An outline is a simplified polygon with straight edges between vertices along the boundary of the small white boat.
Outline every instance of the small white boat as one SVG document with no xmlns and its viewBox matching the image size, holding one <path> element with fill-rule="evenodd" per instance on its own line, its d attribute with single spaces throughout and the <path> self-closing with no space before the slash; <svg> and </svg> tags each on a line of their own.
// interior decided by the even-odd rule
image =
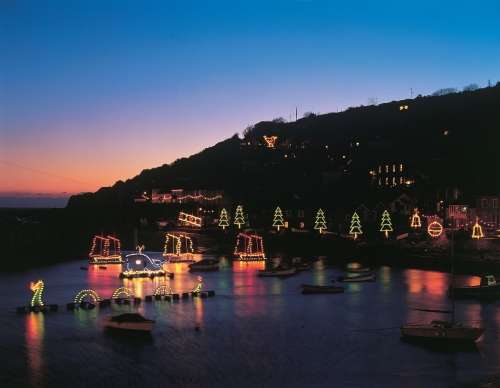
<svg viewBox="0 0 500 388">
<path fill-rule="evenodd" d="M 352 273 L 367 272 L 369 271 L 369 269 L 368 267 L 365 267 L 361 268 L 347 268 L 347 271 Z"/>
<path fill-rule="evenodd" d="M 336 279 L 341 282 L 356 282 L 375 281 L 376 274 L 359 274 L 361 275 L 347 276 L 340 276 Z"/>
<path fill-rule="evenodd" d="M 297 273 L 298 271 L 297 269 L 293 267 L 289 267 L 287 264 L 281 263 L 274 269 L 269 269 L 259 270 L 258 275 L 259 276 L 287 276 L 292 275 Z"/>
<path fill-rule="evenodd" d="M 202 260 L 189 264 L 188 266 L 190 270 L 205 270 L 218 269 L 220 264 L 220 260 L 216 259 L 202 259 Z"/>
<path fill-rule="evenodd" d="M 151 331 L 155 325 L 155 321 L 146 318 L 138 313 L 125 313 L 117 316 L 113 316 L 105 317 L 102 322 L 104 327 L 119 329 L 123 330 L 142 331 Z"/>
</svg>

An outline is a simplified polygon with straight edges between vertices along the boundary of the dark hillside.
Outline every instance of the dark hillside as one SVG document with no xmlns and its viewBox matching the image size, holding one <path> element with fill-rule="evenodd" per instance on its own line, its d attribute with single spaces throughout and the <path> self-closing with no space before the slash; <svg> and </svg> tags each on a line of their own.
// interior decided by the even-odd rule
<svg viewBox="0 0 500 388">
<path fill-rule="evenodd" d="M 138 192 L 150 192 L 152 187 L 160 187 L 165 190 L 180 188 L 185 189 L 225 190 L 233 196 L 257 204 L 299 197 L 312 203 L 326 200 L 335 201 L 347 198 L 353 200 L 371 194 L 372 186 L 370 171 L 385 163 L 407 163 L 425 160 L 450 159 L 441 175 L 455 185 L 469 188 L 469 194 L 500 191 L 499 177 L 495 167 L 497 149 L 500 144 L 500 86 L 434 97 L 418 97 L 412 100 L 395 101 L 377 106 L 350 108 L 344 112 L 310 116 L 290 123 L 259 122 L 242 140 L 236 135 L 188 158 L 182 158 L 171 164 L 148 170 L 125 182 L 117 182 L 112 188 L 104 188 L 95 193 L 71 197 L 67 208 L 76 210 L 82 206 L 101 204 L 131 203 Z M 267 148 L 262 136 L 277 136 L 276 147 Z M 335 184 L 324 184 L 325 173 L 336 175 Z"/>
</svg>

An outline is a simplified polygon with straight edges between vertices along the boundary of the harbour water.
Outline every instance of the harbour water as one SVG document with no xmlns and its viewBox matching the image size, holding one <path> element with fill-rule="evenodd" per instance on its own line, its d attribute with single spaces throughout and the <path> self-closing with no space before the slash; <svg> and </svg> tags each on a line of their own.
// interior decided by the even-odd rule
<svg viewBox="0 0 500 388">
<path fill-rule="evenodd" d="M 449 273 L 384 267 L 370 269 L 377 277 L 375 282 L 333 284 L 345 286 L 345 292 L 340 294 L 302 295 L 299 289 L 301 283 L 329 285 L 339 276 L 346 274 L 345 267 L 331 257 L 313 262 L 311 269 L 286 278 L 261 278 L 255 274 L 265 266 L 264 262 L 240 262 L 222 256 L 221 269 L 209 272 L 190 272 L 185 263 L 168 264 L 174 279 L 156 278 L 120 279 L 121 265 L 107 265 L 106 269 L 90 266 L 87 259 L 44 268 L 0 275 L 2 295 L 0 302 L 0 387 L 93 387 L 108 386 L 131 387 L 382 387 L 447 387 L 475 381 L 500 371 L 500 301 L 463 300 L 456 304 L 456 319 L 468 325 L 481 320 L 488 331 L 470 348 L 444 349 L 400 341 L 399 327 L 405 323 L 447 318 L 442 315 L 416 311 L 412 308 L 450 309 L 450 300 L 446 295 Z M 104 316 L 135 310 L 157 322 L 150 336 L 125 335 L 103 329 L 101 320 Z M 138 304 L 114 304 L 103 308 L 66 310 L 66 304 L 73 301 L 79 290 L 92 289 L 103 299 L 109 299 L 114 291 L 123 285 L 143 300 Z M 202 290 L 216 292 L 214 297 L 145 302 L 145 295 L 151 295 L 159 285 L 169 285 L 175 293 L 191 292 L 198 284 L 198 276 L 202 276 Z M 45 304 L 59 304 L 56 312 L 16 314 L 16 307 L 29 305 L 33 294 L 28 285 L 40 279 L 45 283 L 42 299 Z M 477 278 L 460 277 L 459 282 L 478 282 Z M 145 252 L 153 258 L 161 258 L 161 253 Z M 214 257 L 197 255 L 196 259 Z"/>
</svg>

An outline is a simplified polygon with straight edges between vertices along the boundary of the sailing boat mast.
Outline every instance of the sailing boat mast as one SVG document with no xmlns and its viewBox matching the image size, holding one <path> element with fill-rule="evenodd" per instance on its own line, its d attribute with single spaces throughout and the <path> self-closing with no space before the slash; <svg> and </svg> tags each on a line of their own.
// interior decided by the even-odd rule
<svg viewBox="0 0 500 388">
<path fill-rule="evenodd" d="M 454 294 L 454 217 L 451 217 L 452 221 L 451 245 L 452 273 L 452 288 L 451 292 L 452 300 L 452 317 L 451 321 L 455 323 L 455 318 L 454 320 L 455 315 Z"/>
</svg>

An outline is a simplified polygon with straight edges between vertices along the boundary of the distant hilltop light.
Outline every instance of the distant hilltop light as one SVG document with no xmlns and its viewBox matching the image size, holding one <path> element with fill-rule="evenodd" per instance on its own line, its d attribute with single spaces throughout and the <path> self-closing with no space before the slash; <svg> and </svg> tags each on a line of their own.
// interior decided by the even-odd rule
<svg viewBox="0 0 500 388">
<path fill-rule="evenodd" d="M 444 131 L 444 135 L 446 136 L 449 135 L 449 131 Z"/>
</svg>

